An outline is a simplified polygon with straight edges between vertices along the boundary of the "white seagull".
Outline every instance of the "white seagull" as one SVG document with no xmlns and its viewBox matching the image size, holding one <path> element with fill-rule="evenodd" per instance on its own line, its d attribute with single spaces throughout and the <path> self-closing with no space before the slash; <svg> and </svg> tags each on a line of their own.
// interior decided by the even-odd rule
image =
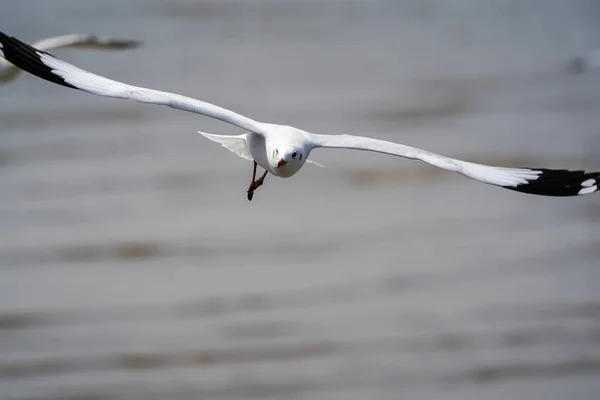
<svg viewBox="0 0 600 400">
<path fill-rule="evenodd" d="M 74 33 L 42 39 L 34 43 L 34 47 L 43 51 L 54 49 L 69 47 L 74 48 L 113 49 L 127 49 L 137 47 L 140 43 L 137 41 L 85 34 Z M 21 71 L 19 68 L 4 59 L 0 59 L 0 83 L 7 83 L 17 78 Z"/>
<path fill-rule="evenodd" d="M 481 182 L 525 193 L 550 196 L 571 196 L 589 194 L 598 191 L 600 172 L 592 172 L 544 169 L 496 167 L 472 163 L 447 157 L 424 150 L 395 143 L 360 136 L 315 134 L 289 126 L 260 122 L 212 104 L 180 95 L 126 84 L 91 73 L 59 59 L 48 53 L 34 48 L 14 38 L 0 32 L 0 55 L 20 68 L 44 79 L 66 87 L 77 89 L 96 95 L 135 100 L 140 102 L 167 106 L 215 118 L 244 129 L 247 133 L 234 136 L 217 135 L 199 132 L 209 139 L 216 142 L 241 157 L 254 162 L 253 177 L 246 196 L 251 200 L 256 189 L 262 185 L 267 173 L 284 178 L 293 176 L 307 161 L 312 150 L 316 148 L 340 148 L 370 151 L 422 161 L 436 167 L 461 174 Z M 264 174 L 256 180 L 257 164 L 266 170 Z"/>
</svg>

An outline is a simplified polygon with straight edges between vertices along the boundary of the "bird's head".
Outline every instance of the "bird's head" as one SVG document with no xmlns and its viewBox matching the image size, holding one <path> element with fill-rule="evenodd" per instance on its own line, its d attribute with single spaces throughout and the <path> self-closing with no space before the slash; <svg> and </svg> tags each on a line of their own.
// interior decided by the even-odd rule
<svg viewBox="0 0 600 400">
<path fill-rule="evenodd" d="M 282 177 L 290 177 L 300 170 L 300 169 L 305 163 L 308 156 L 308 149 L 303 145 L 296 143 L 281 143 L 274 143 L 268 154 L 271 167 L 275 174 Z"/>
</svg>

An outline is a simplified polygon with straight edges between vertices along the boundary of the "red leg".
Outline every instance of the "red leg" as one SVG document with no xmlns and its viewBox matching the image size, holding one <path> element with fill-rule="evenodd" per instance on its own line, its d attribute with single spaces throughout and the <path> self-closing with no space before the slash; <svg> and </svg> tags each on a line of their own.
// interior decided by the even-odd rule
<svg viewBox="0 0 600 400">
<path fill-rule="evenodd" d="M 252 183 L 254 183 L 256 178 L 257 164 L 255 160 L 253 163 L 254 164 L 253 167 L 253 172 Z"/>
<path fill-rule="evenodd" d="M 265 178 L 268 172 L 269 171 L 265 171 L 263 175 L 257 180 L 256 179 L 256 174 L 257 164 L 254 160 L 254 164 L 252 181 L 247 192 L 247 197 L 250 202 L 252 200 L 254 191 L 263 184 Z"/>
</svg>

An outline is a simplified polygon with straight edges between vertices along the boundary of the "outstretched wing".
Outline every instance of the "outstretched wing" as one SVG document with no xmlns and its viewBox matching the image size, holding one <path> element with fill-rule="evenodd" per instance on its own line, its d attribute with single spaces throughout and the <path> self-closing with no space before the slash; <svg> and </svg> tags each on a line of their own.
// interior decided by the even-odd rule
<svg viewBox="0 0 600 400">
<path fill-rule="evenodd" d="M 231 111 L 212 104 L 177 94 L 140 87 L 133 86 L 106 78 L 81 69 L 59 59 L 48 53 L 36 49 L 15 38 L 6 35 L 0 31 L 0 55 L 13 64 L 34 75 L 57 84 L 87 92 L 95 95 L 134 100 L 144 103 L 163 105 L 215 118 L 253 132 L 264 133 L 263 124 Z"/>
<path fill-rule="evenodd" d="M 449 171 L 456 172 L 484 183 L 490 184 L 525 193 L 550 196 L 570 196 L 588 194 L 598 191 L 598 185 L 600 181 L 600 172 L 594 172 L 524 168 L 506 168 L 483 165 L 454 159 L 416 148 L 390 142 L 365 137 L 346 135 L 316 135 L 312 134 L 310 139 L 314 148 L 341 148 L 370 151 L 422 161 L 429 164 Z"/>
<path fill-rule="evenodd" d="M 106 49 L 128 49 L 138 47 L 141 42 L 134 40 L 121 39 L 104 36 L 100 36 L 74 33 L 46 38 L 38 41 L 33 44 L 33 47 L 41 51 L 47 51 L 54 49 L 68 47 L 83 48 Z"/>
</svg>

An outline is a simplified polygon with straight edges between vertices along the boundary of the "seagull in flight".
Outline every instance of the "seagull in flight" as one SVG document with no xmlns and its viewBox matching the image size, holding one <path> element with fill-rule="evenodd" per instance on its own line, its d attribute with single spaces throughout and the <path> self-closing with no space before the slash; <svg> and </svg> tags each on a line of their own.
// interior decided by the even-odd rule
<svg viewBox="0 0 600 400">
<path fill-rule="evenodd" d="M 74 33 L 46 38 L 36 42 L 33 46 L 39 50 L 44 51 L 48 51 L 54 49 L 69 47 L 74 48 L 109 49 L 128 49 L 138 47 L 140 43 L 139 41 L 120 39 L 108 37 Z M 0 59 L 0 84 L 5 84 L 16 79 L 19 75 L 21 71 L 18 67 L 4 59 Z"/>
<path fill-rule="evenodd" d="M 54 83 L 100 96 L 135 100 L 139 102 L 166 106 L 207 116 L 229 123 L 245 130 L 245 134 L 229 136 L 198 132 L 207 138 L 220 144 L 237 155 L 254 162 L 252 181 L 247 191 L 247 200 L 252 200 L 254 191 L 262 185 L 268 173 L 281 178 L 288 178 L 297 173 L 307 161 L 312 150 L 319 148 L 336 148 L 369 151 L 420 161 L 442 169 L 458 173 L 481 182 L 524 193 L 549 196 L 572 196 L 590 194 L 598 191 L 600 180 L 600 172 L 528 168 L 508 168 L 483 165 L 451 158 L 424 150 L 400 144 L 366 137 L 349 135 L 328 135 L 311 133 L 291 126 L 259 122 L 224 108 L 196 99 L 177 94 L 129 85 L 94 74 L 61 60 L 42 50 L 30 46 L 17 39 L 0 32 L 0 56 L 27 72 Z M 258 164 L 266 171 L 257 179 L 256 175 Z"/>
</svg>

